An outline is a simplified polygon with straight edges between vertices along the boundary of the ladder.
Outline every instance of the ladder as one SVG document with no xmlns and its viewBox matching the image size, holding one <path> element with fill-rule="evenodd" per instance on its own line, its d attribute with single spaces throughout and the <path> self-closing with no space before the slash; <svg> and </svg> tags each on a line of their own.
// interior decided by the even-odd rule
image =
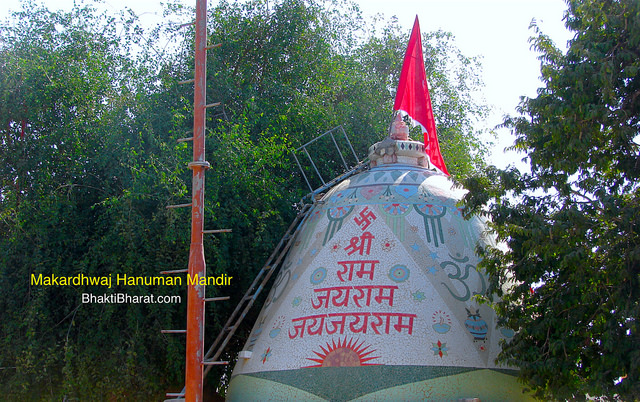
<svg viewBox="0 0 640 402">
<path fill-rule="evenodd" d="M 220 357 L 231 339 L 269 280 L 283 262 L 297 235 L 303 227 L 306 219 L 316 203 L 316 196 L 328 190 L 342 181 L 368 168 L 368 160 L 359 161 L 343 128 L 340 126 L 328 131 L 292 152 L 294 158 L 311 192 L 302 198 L 298 204 L 299 212 L 294 220 L 290 225 L 280 241 L 239 302 L 205 355 L 204 362 L 216 362 Z M 327 135 L 331 136 L 332 141 L 338 152 L 346 170 L 344 173 L 327 182 L 323 179 L 306 147 Z M 300 151 L 304 152 L 322 182 L 321 186 L 313 190 L 296 154 Z M 341 130 L 343 135 L 357 162 L 355 166 L 349 169 L 333 135 L 336 130 Z M 204 371 L 204 377 L 211 370 L 212 366 L 207 364 Z"/>
<path fill-rule="evenodd" d="M 218 359 L 259 295 L 262 291 L 269 280 L 283 261 L 292 245 L 296 236 L 303 226 L 309 212 L 312 208 L 312 204 L 303 204 L 295 219 L 290 225 L 282 238 L 243 296 L 227 321 L 205 355 L 205 361 Z M 210 370 L 212 366 L 206 366 L 204 373 L 205 377 Z"/>
<path fill-rule="evenodd" d="M 297 235 L 304 226 L 306 220 L 316 203 L 304 203 L 305 198 L 309 198 L 313 200 L 313 196 L 329 189 L 343 180 L 368 168 L 368 163 L 360 162 L 357 166 L 328 182 L 315 191 L 306 195 L 298 205 L 301 205 L 300 210 L 280 241 L 243 296 L 205 355 L 205 362 L 218 360 L 222 353 L 251 308 L 269 280 L 283 262 Z M 204 372 L 205 377 L 212 367 L 207 365 Z"/>
</svg>

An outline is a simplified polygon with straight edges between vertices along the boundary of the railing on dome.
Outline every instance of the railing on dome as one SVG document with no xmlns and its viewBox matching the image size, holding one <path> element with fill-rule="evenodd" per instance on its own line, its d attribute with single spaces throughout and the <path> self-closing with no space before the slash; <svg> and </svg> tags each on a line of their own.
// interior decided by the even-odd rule
<svg viewBox="0 0 640 402">
<path fill-rule="evenodd" d="M 367 168 L 369 162 L 366 158 L 360 161 L 356 154 L 352 145 L 343 127 L 337 126 L 310 141 L 293 151 L 292 154 L 305 181 L 310 191 L 301 201 L 304 205 L 304 201 L 307 197 L 312 200 L 317 195 L 325 191 L 345 179 Z M 325 138 L 330 138 L 339 158 L 338 164 L 344 168 L 343 172 L 332 179 L 326 182 L 317 165 L 309 151 L 311 146 L 318 143 Z M 312 173 L 315 172 L 315 181 L 319 180 L 321 184 L 315 188 L 311 182 L 314 178 L 308 176 L 305 170 Z M 348 148 L 351 152 L 353 159 L 350 157 L 346 158 L 338 142 L 342 143 L 343 148 Z M 297 156 L 304 154 L 309 162 L 305 169 Z M 343 135 L 337 139 L 334 133 L 340 131 Z M 349 166 L 347 160 L 355 160 L 355 165 Z M 324 167 L 329 170 L 335 167 Z"/>
</svg>

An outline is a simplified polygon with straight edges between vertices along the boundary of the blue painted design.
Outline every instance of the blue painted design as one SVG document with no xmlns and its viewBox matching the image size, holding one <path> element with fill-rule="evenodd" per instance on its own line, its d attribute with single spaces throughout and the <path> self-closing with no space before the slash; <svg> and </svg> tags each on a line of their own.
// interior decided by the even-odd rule
<svg viewBox="0 0 640 402">
<path fill-rule="evenodd" d="M 312 272 L 310 279 L 311 283 L 315 285 L 320 283 L 324 281 L 327 275 L 327 271 L 324 267 L 320 267 L 318 268 Z"/>
<path fill-rule="evenodd" d="M 414 185 L 399 185 L 394 187 L 395 192 L 406 199 L 407 199 L 414 195 L 418 192 L 418 187 Z"/>
<path fill-rule="evenodd" d="M 337 193 L 330 197 L 330 199 L 331 203 L 335 204 L 342 200 L 347 198 L 352 195 L 355 191 L 355 189 L 347 189 L 339 191 Z"/>
<path fill-rule="evenodd" d="M 449 324 L 443 323 L 436 323 L 438 324 L 433 324 L 432 327 L 437 333 L 443 334 L 448 333 L 451 327 Z"/>
<path fill-rule="evenodd" d="M 275 328 L 269 332 L 269 336 L 272 338 L 274 338 L 281 332 L 281 328 Z"/>
<path fill-rule="evenodd" d="M 381 171 L 383 172 L 377 172 L 373 174 L 374 181 L 378 182 L 386 173 L 387 172 Z"/>
<path fill-rule="evenodd" d="M 351 184 L 354 184 L 362 182 L 364 183 L 367 182 L 369 177 L 371 173 L 368 171 L 366 172 L 364 172 L 357 175 L 353 178 Z"/>
<path fill-rule="evenodd" d="M 432 317 L 433 323 L 432 327 L 437 333 L 444 334 L 448 332 L 451 328 L 451 324 L 452 324 L 450 316 L 445 312 L 441 310 L 435 311 Z"/>
<path fill-rule="evenodd" d="M 488 327 L 486 323 L 481 317 L 479 313 L 479 309 L 469 308 L 465 308 L 467 312 L 468 318 L 465 322 L 465 326 L 472 335 L 474 337 L 474 341 L 484 341 L 486 338 L 488 330 Z"/>
<path fill-rule="evenodd" d="M 253 348 L 253 347 L 259 338 L 260 335 L 262 331 L 262 330 L 261 326 L 254 331 L 252 335 L 254 335 L 249 338 L 248 347 L 249 349 Z"/>
<path fill-rule="evenodd" d="M 347 216 L 351 211 L 354 208 L 350 207 L 338 207 L 334 208 L 330 208 L 328 211 L 328 217 L 333 220 L 340 220 Z"/>
<path fill-rule="evenodd" d="M 409 278 L 410 274 L 410 270 L 404 265 L 399 264 L 394 266 L 390 269 L 388 276 L 392 281 L 399 283 L 406 281 Z"/>
<path fill-rule="evenodd" d="M 383 207 L 384 211 L 389 215 L 396 216 L 402 216 L 406 215 L 409 211 L 411 206 L 410 204 L 396 203 L 392 203 L 388 204 L 384 204 Z"/>
</svg>

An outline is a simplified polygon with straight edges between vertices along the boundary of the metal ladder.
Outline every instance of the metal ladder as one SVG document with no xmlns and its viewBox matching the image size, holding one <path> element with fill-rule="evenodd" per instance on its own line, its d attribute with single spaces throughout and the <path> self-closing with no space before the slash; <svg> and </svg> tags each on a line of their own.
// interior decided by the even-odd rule
<svg viewBox="0 0 640 402">
<path fill-rule="evenodd" d="M 301 230 L 315 203 L 305 203 L 304 200 L 329 189 L 341 181 L 362 171 L 368 167 L 367 162 L 360 162 L 357 166 L 328 182 L 303 198 L 300 203 L 301 207 L 299 212 L 270 256 L 240 301 L 205 355 L 205 361 L 215 361 L 219 358 L 257 298 L 269 280 L 283 261 L 291 247 L 297 235 Z M 205 377 L 212 367 L 208 365 L 204 371 Z"/>
<path fill-rule="evenodd" d="M 297 234 L 302 228 L 310 210 L 312 209 L 312 204 L 302 204 L 301 209 L 270 256 L 267 261 L 261 269 L 227 321 L 215 340 L 205 355 L 205 361 L 211 360 L 214 361 L 219 358 L 240 324 L 271 277 L 275 273 L 290 249 Z M 212 366 L 206 366 L 204 373 L 205 377 L 210 370 Z"/>
<path fill-rule="evenodd" d="M 328 131 L 292 152 L 294 158 L 311 192 L 302 198 L 298 204 L 300 209 L 297 215 L 263 267 L 258 273 L 253 282 L 240 301 L 211 346 L 205 355 L 205 361 L 217 361 L 240 324 L 271 277 L 283 261 L 287 254 L 297 234 L 301 230 L 308 215 L 315 205 L 315 197 L 331 188 L 342 181 L 368 168 L 368 161 L 359 161 L 342 125 Z M 327 135 L 331 137 L 332 141 L 336 148 L 345 169 L 344 173 L 327 182 L 322 177 L 306 147 Z M 321 181 L 322 185 L 314 190 L 311 185 L 296 155 L 300 151 L 304 152 Z M 355 167 L 349 168 L 333 134 L 337 129 L 341 131 L 356 161 Z M 205 377 L 210 370 L 212 366 L 207 366 L 204 371 Z"/>
</svg>

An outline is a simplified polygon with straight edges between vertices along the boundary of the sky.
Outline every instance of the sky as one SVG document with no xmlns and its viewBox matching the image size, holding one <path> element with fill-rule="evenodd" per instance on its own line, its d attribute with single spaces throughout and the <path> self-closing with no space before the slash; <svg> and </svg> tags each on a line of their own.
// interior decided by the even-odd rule
<svg viewBox="0 0 640 402">
<path fill-rule="evenodd" d="M 380 13 L 387 17 L 396 16 L 401 26 L 410 32 L 416 15 L 418 15 L 422 32 L 441 29 L 453 33 L 456 44 L 465 56 L 481 56 L 483 68 L 482 75 L 485 87 L 482 94 L 492 109 L 491 116 L 476 125 L 480 128 L 492 128 L 501 123 L 505 114 L 514 115 L 521 96 L 535 97 L 537 88 L 543 85 L 539 80 L 540 63 L 528 40 L 533 33 L 528 27 L 534 18 L 538 25 L 561 49 L 565 49 L 567 41 L 573 36 L 564 26 L 563 18 L 566 7 L 564 0 L 356 0 L 365 16 Z M 116 12 L 128 6 L 141 16 L 143 23 L 155 24 L 161 17 L 162 10 L 158 0 L 104 0 L 104 8 Z M 499 129 L 488 162 L 502 168 L 510 164 L 525 167 L 520 161 L 524 155 L 504 151 L 504 148 L 512 144 L 514 139 L 507 129 Z M 69 10 L 73 5 L 74 0 L 35 0 L 43 3 L 51 10 Z M 0 5 L 0 19 L 4 20 L 11 10 L 20 10 L 20 0 L 1 0 Z M 181 0 L 184 5 L 195 5 L 195 0 Z M 209 5 L 217 4 L 217 0 L 208 0 Z"/>
<path fill-rule="evenodd" d="M 530 49 L 529 39 L 533 34 L 529 27 L 533 18 L 545 34 L 549 35 L 558 47 L 564 50 L 572 34 L 565 28 L 563 19 L 567 6 L 563 0 L 396 0 L 392 1 L 372 0 L 358 0 L 363 12 L 370 15 L 380 12 L 387 16 L 396 15 L 400 23 L 409 33 L 417 14 L 422 32 L 441 29 L 453 33 L 455 42 L 465 56 L 481 56 L 483 70 L 482 75 L 485 86 L 482 94 L 492 109 L 491 115 L 477 126 L 483 128 L 493 128 L 504 121 L 504 114 L 517 115 L 516 109 L 522 96 L 535 97 L 537 89 L 542 86 L 540 75 L 540 63 L 537 53 Z M 502 168 L 510 164 L 526 169 L 521 160 L 525 155 L 503 150 L 514 143 L 514 138 L 508 129 L 498 129 L 496 139 L 485 138 L 495 143 L 488 162 Z"/>
</svg>

